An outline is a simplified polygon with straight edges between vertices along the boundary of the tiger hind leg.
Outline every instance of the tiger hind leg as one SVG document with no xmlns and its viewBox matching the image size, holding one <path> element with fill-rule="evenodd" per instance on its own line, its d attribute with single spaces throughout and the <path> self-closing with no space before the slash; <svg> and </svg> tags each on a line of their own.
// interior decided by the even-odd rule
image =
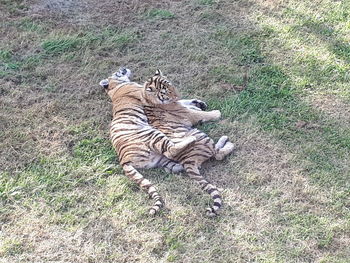
<svg viewBox="0 0 350 263">
<path fill-rule="evenodd" d="M 162 155 L 169 159 L 176 159 L 173 157 L 175 157 L 187 148 L 192 145 L 196 142 L 196 137 L 192 136 L 188 136 L 183 138 L 177 142 L 175 142 L 171 140 L 164 134 L 158 130 L 154 129 L 151 130 L 153 134 L 147 145 L 150 149 L 150 150 Z"/>
<path fill-rule="evenodd" d="M 154 186 L 148 179 L 144 178 L 142 174 L 141 174 L 130 164 L 124 164 L 123 167 L 124 172 L 126 176 L 127 176 L 133 181 L 137 184 L 138 184 L 140 188 L 147 192 L 149 195 L 154 201 L 154 205 L 150 208 L 149 213 L 149 214 L 153 216 L 154 215 L 164 206 L 164 203 L 156 188 Z"/>
<path fill-rule="evenodd" d="M 218 141 L 215 146 L 215 148 L 216 152 L 214 156 L 216 160 L 222 160 L 234 150 L 234 144 L 230 142 L 227 136 L 222 136 Z"/>
<path fill-rule="evenodd" d="M 213 201 L 213 205 L 207 208 L 206 210 L 207 214 L 209 217 L 213 217 L 217 215 L 219 210 L 222 206 L 222 198 L 220 193 L 218 190 L 214 185 L 210 183 L 201 175 L 197 166 L 191 162 L 192 163 L 185 163 L 184 165 L 186 172 L 189 176 L 189 177 L 197 182 L 205 192 L 207 192 L 212 197 Z"/>
<path fill-rule="evenodd" d="M 164 155 L 169 158 L 171 159 L 177 155 L 188 147 L 192 145 L 193 145 L 194 142 L 196 142 L 196 137 L 192 136 L 187 136 L 189 137 L 186 137 L 179 142 L 175 143 L 168 148 L 166 152 L 164 152 Z"/>
</svg>

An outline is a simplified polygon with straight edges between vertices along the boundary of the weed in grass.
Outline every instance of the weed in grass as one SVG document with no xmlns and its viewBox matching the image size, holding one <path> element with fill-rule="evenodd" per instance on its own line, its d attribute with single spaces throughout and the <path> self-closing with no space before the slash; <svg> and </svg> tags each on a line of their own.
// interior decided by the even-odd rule
<svg viewBox="0 0 350 263">
<path fill-rule="evenodd" d="M 11 72 L 19 70 L 21 66 L 20 62 L 16 61 L 11 51 L 7 50 L 0 50 L 0 58 L 1 60 L 0 65 L 0 69 L 3 73 L 3 75 L 9 75 Z"/>
<path fill-rule="evenodd" d="M 161 9 L 152 9 L 147 12 L 146 17 L 153 20 L 158 19 L 164 20 L 165 19 L 171 19 L 175 17 L 175 14 L 167 10 Z"/>
<path fill-rule="evenodd" d="M 10 256 L 17 256 L 23 253 L 24 251 L 24 244 L 19 240 L 4 240 L 6 241 L 1 242 L 0 251 L 0 255 L 1 257 Z"/>
<path fill-rule="evenodd" d="M 3 62 L 7 62 L 11 60 L 12 56 L 11 52 L 8 50 L 0 50 L 0 58 Z"/>
<path fill-rule="evenodd" d="M 45 32 L 46 31 L 42 24 L 36 22 L 31 19 L 27 18 L 25 18 L 19 22 L 19 28 L 25 31 L 35 32 L 36 33 L 40 34 Z"/>
<path fill-rule="evenodd" d="M 112 43 L 114 47 L 122 50 L 123 49 L 135 42 L 137 40 L 138 36 L 133 33 L 123 33 L 121 34 L 117 34 L 109 40 Z"/>
<path fill-rule="evenodd" d="M 20 68 L 20 64 L 15 62 L 11 63 L 5 63 L 3 66 L 3 67 L 5 71 L 10 70 L 18 70 Z"/>
<path fill-rule="evenodd" d="M 42 43 L 42 47 L 47 54 L 50 55 L 60 55 L 66 52 L 78 50 L 80 49 L 82 44 L 83 44 L 83 40 L 77 36 L 60 36 L 62 37 L 58 37 L 46 40 Z"/>
<path fill-rule="evenodd" d="M 40 55 L 33 55 L 26 57 L 21 63 L 21 70 L 26 71 L 35 71 L 36 67 L 39 66 L 43 59 L 44 58 Z"/>
<path fill-rule="evenodd" d="M 343 41 L 337 40 L 332 47 L 332 50 L 337 57 L 341 59 L 342 59 L 348 63 L 350 63 L 350 45 L 348 41 Z"/>
<path fill-rule="evenodd" d="M 111 30 L 109 28 L 99 33 L 92 32 L 68 35 L 64 36 L 57 36 L 48 39 L 44 41 L 41 45 L 43 49 L 47 55 L 55 56 L 64 55 L 66 59 L 71 60 L 76 60 L 84 56 L 85 53 L 90 52 L 89 50 L 108 50 L 109 53 L 112 53 L 116 51 L 122 51 L 126 48 L 134 44 L 140 37 L 140 35 L 134 32 L 125 32 L 118 30 Z"/>
</svg>

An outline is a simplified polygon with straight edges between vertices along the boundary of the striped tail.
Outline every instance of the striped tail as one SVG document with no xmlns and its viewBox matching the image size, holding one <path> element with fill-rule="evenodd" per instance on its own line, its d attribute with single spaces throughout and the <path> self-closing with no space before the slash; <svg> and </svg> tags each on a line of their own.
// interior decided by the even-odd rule
<svg viewBox="0 0 350 263">
<path fill-rule="evenodd" d="M 207 215 L 211 217 L 215 216 L 217 215 L 219 210 L 222 206 L 222 199 L 220 194 L 217 188 L 206 180 L 202 175 L 200 175 L 198 167 L 192 163 L 186 163 L 188 164 L 184 164 L 184 169 L 185 167 L 186 172 L 189 176 L 192 179 L 199 183 L 199 184 L 203 190 L 210 194 L 213 200 L 213 206 L 207 208 Z"/>
<path fill-rule="evenodd" d="M 155 201 L 154 205 L 150 208 L 149 213 L 151 215 L 155 215 L 164 205 L 163 201 L 157 190 L 148 179 L 144 178 L 142 174 L 141 174 L 131 165 L 127 163 L 123 165 L 123 169 L 125 173 L 125 175 L 129 177 L 132 180 L 139 185 L 139 187 L 148 193 L 151 198 Z"/>
</svg>

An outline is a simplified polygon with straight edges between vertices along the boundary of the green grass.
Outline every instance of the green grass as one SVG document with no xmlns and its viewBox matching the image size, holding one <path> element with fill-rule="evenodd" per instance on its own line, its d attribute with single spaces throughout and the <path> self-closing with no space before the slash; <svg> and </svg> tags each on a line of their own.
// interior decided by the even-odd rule
<svg viewBox="0 0 350 263">
<path fill-rule="evenodd" d="M 123 32 L 119 30 L 112 30 L 107 28 L 107 29 L 100 33 L 93 32 L 83 33 L 68 35 L 61 35 L 52 37 L 42 42 L 41 45 L 42 48 L 47 55 L 55 56 L 64 54 L 76 52 L 82 50 L 98 48 L 112 48 L 122 50 L 126 48 L 129 45 L 133 44 L 139 37 L 133 32 Z"/>
<path fill-rule="evenodd" d="M 121 173 L 121 169 L 112 164 L 115 159 L 115 155 L 114 151 L 104 138 L 95 137 L 90 139 L 84 139 L 78 142 L 73 148 L 72 156 L 59 159 L 55 159 L 43 157 L 38 161 L 29 166 L 27 169 L 15 176 L 8 173 L 1 173 L 0 182 L 1 182 L 0 195 L 2 204 L 4 208 L 8 207 L 10 209 L 5 213 L 11 211 L 11 206 L 15 205 L 25 199 L 28 206 L 35 210 L 41 207 L 36 208 L 37 203 L 44 202 L 49 208 L 47 212 L 52 216 L 51 222 L 68 226 L 82 223 L 81 219 L 91 212 L 89 206 L 84 207 L 88 199 L 89 201 L 94 198 L 85 196 L 90 190 L 91 185 L 101 187 L 106 185 L 109 176 Z M 66 159 L 70 159 L 69 164 Z"/>
<path fill-rule="evenodd" d="M 2 246 L 0 251 L 0 255 L 3 256 L 12 256 L 19 255 L 23 252 L 24 248 L 24 244 L 17 240 L 6 240 Z"/>
<path fill-rule="evenodd" d="M 62 36 L 62 37 L 50 39 L 45 41 L 42 43 L 42 47 L 47 54 L 55 55 L 59 55 L 66 52 L 79 50 L 80 49 L 82 44 L 83 44 L 83 40 L 81 38 L 77 37 L 66 37 Z"/>
<path fill-rule="evenodd" d="M 47 31 L 43 24 L 41 24 L 32 20 L 29 18 L 25 18 L 19 22 L 19 28 L 25 31 L 34 32 L 40 34 L 46 33 Z"/>
<path fill-rule="evenodd" d="M 1 50 L 0 52 L 0 56 L 1 60 L 5 62 L 6 61 L 10 61 L 12 56 L 11 52 L 8 50 Z"/>
<path fill-rule="evenodd" d="M 350 67 L 349 32 L 349 5 L 347 1 L 290 1 L 281 3 L 277 1 L 209 1 L 197 0 L 152 4 L 138 1 L 111 9 L 106 0 L 87 7 L 72 2 L 33 6 L 22 1 L 1 1 L 5 21 L 0 33 L 4 37 L 0 45 L 0 127 L 0 223 L 3 227 L 0 238 L 0 257 L 6 262 L 60 261 L 115 262 L 349 262 L 350 222 L 349 202 L 350 198 L 349 71 Z M 211 161 L 203 166 L 203 175 L 223 189 L 224 207 L 221 215 L 213 219 L 204 217 L 204 210 L 211 200 L 197 185 L 184 175 L 169 174 L 160 169 L 140 171 L 156 185 L 166 202 L 166 209 L 153 219 L 146 214 L 151 202 L 141 190 L 124 175 L 118 163 L 108 135 L 111 109 L 106 95 L 97 84 L 123 64 L 134 71 L 133 79 L 141 84 L 159 67 L 181 91 L 185 98 L 197 97 L 207 102 L 210 109 L 219 109 L 224 117 L 218 122 L 205 124 L 198 127 L 215 139 L 227 134 L 236 146 L 235 153 L 222 162 Z M 37 19 L 36 8 L 43 17 Z"/>
<path fill-rule="evenodd" d="M 147 17 L 150 19 L 160 19 L 162 20 L 167 19 L 171 19 L 175 17 L 175 14 L 167 10 L 161 9 L 152 9 L 147 12 Z"/>
</svg>

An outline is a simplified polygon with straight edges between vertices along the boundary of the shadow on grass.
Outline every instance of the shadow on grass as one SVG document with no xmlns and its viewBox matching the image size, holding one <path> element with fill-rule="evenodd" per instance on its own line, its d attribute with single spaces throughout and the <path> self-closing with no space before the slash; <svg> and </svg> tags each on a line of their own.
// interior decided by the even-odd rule
<svg viewBox="0 0 350 263">
<path fill-rule="evenodd" d="M 312 34 L 324 42 L 330 52 L 331 52 L 339 59 L 343 61 L 348 64 L 350 63 L 350 47 L 349 42 L 345 40 L 337 35 L 337 31 L 334 23 L 340 21 L 332 21 L 328 16 L 317 19 L 314 17 L 310 17 L 303 14 L 297 11 L 290 9 L 291 16 L 294 16 L 300 20 L 301 25 L 293 27 L 297 30 L 302 33 L 310 33 Z M 347 13 L 344 18 L 343 22 L 347 20 L 350 17 Z"/>
<path fill-rule="evenodd" d="M 289 26 L 288 32 L 291 36 L 307 46 L 315 42 L 309 36 L 315 36 L 320 42 L 320 47 L 326 49 L 331 55 L 330 61 L 325 61 L 322 51 L 318 52 L 319 58 L 315 55 L 307 54 L 297 57 L 297 54 L 292 54 L 300 65 L 295 65 L 298 72 L 294 73 L 305 79 L 305 84 L 304 88 L 313 89 L 318 89 L 318 86 L 327 86 L 325 92 L 332 90 L 336 91 L 337 87 L 334 83 L 344 84 L 348 83 L 350 79 L 349 74 L 350 64 L 350 45 L 341 35 L 341 30 L 337 28 L 335 23 L 339 21 L 333 21 L 331 15 L 324 15 L 320 17 L 315 15 L 314 16 L 306 15 L 290 7 L 285 15 L 289 18 L 295 19 L 294 25 Z M 273 14 L 268 14 L 278 20 L 280 18 Z M 347 90 L 342 91 L 347 94 Z M 282 22 L 282 25 L 287 25 Z"/>
</svg>

